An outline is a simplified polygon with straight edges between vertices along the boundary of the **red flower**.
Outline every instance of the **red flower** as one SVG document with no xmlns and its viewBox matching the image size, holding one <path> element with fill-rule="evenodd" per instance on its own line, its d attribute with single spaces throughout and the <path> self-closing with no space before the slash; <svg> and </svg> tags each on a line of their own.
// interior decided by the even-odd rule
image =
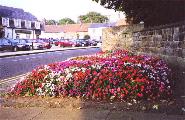
<svg viewBox="0 0 185 120">
<path fill-rule="evenodd" d="M 138 93 L 137 95 L 138 97 L 142 97 L 144 95 L 142 93 Z"/>
</svg>

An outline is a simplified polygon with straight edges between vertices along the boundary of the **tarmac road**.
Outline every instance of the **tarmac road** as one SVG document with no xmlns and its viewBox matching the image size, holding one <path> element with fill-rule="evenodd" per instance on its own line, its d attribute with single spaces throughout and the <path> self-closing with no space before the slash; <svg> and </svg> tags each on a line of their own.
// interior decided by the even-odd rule
<svg viewBox="0 0 185 120">
<path fill-rule="evenodd" d="M 67 59 L 71 57 L 79 56 L 84 55 L 93 54 L 98 52 L 101 51 L 100 48 L 88 48 L 86 49 L 79 49 L 73 50 L 57 51 L 49 52 L 34 54 L 24 55 L 18 56 L 14 56 L 2 58 L 0 58 L 0 80 L 15 76 L 22 74 L 24 74 L 31 71 L 35 68 L 41 65 L 43 65 L 56 62 L 62 61 Z"/>
</svg>

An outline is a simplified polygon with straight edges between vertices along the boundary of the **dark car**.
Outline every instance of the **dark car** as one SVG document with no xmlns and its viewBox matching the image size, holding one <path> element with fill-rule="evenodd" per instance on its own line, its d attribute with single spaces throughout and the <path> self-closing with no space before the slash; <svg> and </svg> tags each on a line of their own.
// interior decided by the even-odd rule
<svg viewBox="0 0 185 120">
<path fill-rule="evenodd" d="M 0 50 L 3 51 L 17 51 L 18 49 L 17 42 L 12 39 L 2 38 L 0 40 Z"/>
<path fill-rule="evenodd" d="M 77 39 L 75 40 L 77 45 L 78 43 L 79 45 L 80 46 L 89 46 L 89 44 L 87 40 L 85 39 Z"/>
<path fill-rule="evenodd" d="M 89 46 L 96 46 L 97 44 L 98 43 L 94 40 L 89 39 L 88 42 Z"/>
<path fill-rule="evenodd" d="M 30 50 L 32 46 L 28 44 L 27 43 L 24 39 L 16 39 L 14 40 L 17 44 L 18 51 L 19 50 Z"/>
</svg>

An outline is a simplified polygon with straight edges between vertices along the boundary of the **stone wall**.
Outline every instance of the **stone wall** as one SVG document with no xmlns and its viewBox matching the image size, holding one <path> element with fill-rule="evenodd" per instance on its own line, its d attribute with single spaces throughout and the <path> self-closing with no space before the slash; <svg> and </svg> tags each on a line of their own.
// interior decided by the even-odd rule
<svg viewBox="0 0 185 120">
<path fill-rule="evenodd" d="M 105 29 L 103 32 L 102 51 L 109 50 L 125 49 L 140 54 L 149 54 L 155 56 L 159 56 L 165 60 L 166 60 L 172 70 L 172 73 L 171 80 L 173 80 L 176 95 L 184 95 L 185 97 L 185 22 L 181 22 L 183 23 L 179 23 L 168 25 L 160 26 L 152 28 L 145 29 L 144 30 L 142 25 L 125 26 L 121 26 Z"/>
<path fill-rule="evenodd" d="M 103 51 L 110 50 L 124 49 L 131 50 L 131 46 L 133 45 L 133 41 L 132 36 L 133 31 L 138 31 L 142 29 L 143 29 L 143 25 L 134 25 L 132 26 L 125 25 L 121 26 L 118 26 L 110 28 L 107 28 L 103 29 L 102 42 L 102 49 Z"/>
<path fill-rule="evenodd" d="M 174 25 L 163 26 L 150 29 L 145 29 L 141 31 L 135 32 L 133 32 L 133 39 L 134 43 L 133 50 L 142 52 L 159 54 L 171 56 L 180 57 L 185 58 L 185 24 L 172 24 Z"/>
<path fill-rule="evenodd" d="M 179 95 L 185 95 L 185 21 L 184 23 L 180 23 L 152 28 L 148 29 L 144 29 L 141 31 L 137 31 L 133 32 L 133 42 L 132 51 L 142 54 L 148 54 L 156 56 L 159 56 L 165 60 L 166 60 L 172 70 L 172 78 L 170 79 L 174 80 L 174 87 L 176 90 L 176 94 Z"/>
</svg>

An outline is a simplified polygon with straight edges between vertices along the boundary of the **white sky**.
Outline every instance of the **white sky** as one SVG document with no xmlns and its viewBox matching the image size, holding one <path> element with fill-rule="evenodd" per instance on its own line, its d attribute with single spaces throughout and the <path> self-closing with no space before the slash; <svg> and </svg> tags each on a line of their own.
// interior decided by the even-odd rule
<svg viewBox="0 0 185 120">
<path fill-rule="evenodd" d="M 97 3 L 92 1 L 93 0 L 0 0 L 0 4 L 6 6 L 18 8 L 22 8 L 23 9 L 27 12 L 29 12 L 36 16 L 39 20 L 42 20 L 43 18 L 50 19 L 58 20 L 64 18 L 64 17 L 68 17 L 72 19 L 76 22 L 77 21 L 77 17 L 81 15 L 84 15 L 89 12 L 92 11 L 98 12 L 102 14 L 103 15 L 108 15 L 108 16 L 112 22 L 117 20 L 120 17 L 118 17 L 119 12 L 115 12 L 114 10 L 106 9 L 102 6 Z M 120 15 L 122 19 L 124 16 L 122 12 L 121 11 Z"/>
</svg>

